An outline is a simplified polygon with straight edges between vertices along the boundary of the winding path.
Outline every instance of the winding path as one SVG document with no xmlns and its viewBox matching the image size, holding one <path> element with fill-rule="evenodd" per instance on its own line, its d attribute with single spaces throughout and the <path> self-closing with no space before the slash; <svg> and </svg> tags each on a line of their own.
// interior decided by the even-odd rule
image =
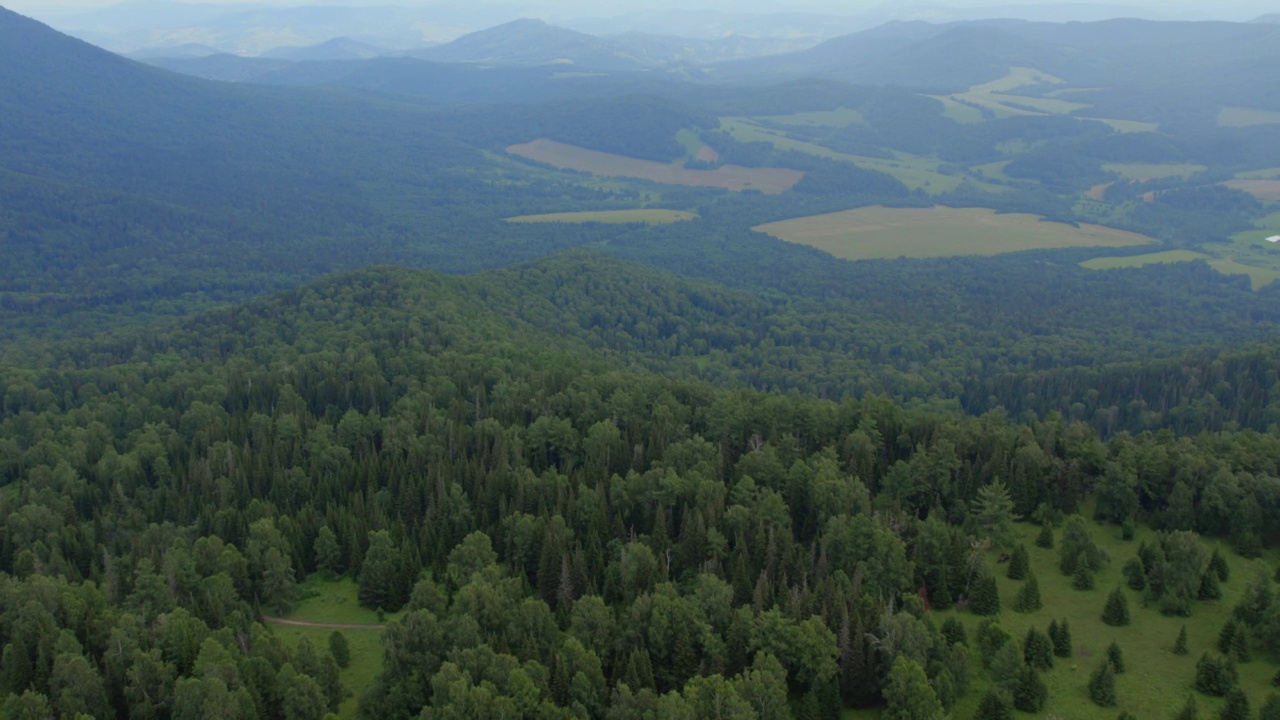
<svg viewBox="0 0 1280 720">
<path fill-rule="evenodd" d="M 267 623 L 291 626 L 325 629 L 332 629 L 341 630 L 345 629 L 358 630 L 383 630 L 386 626 L 383 624 L 354 624 L 332 623 L 321 623 L 295 620 L 263 615 L 262 620 Z"/>
</svg>

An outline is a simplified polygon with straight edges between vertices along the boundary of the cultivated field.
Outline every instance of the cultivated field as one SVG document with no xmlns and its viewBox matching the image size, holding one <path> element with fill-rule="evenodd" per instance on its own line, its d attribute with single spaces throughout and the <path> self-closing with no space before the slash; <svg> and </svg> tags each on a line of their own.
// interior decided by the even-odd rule
<svg viewBox="0 0 1280 720">
<path fill-rule="evenodd" d="M 1225 107 L 1220 111 L 1217 121 L 1220 126 L 1229 127 L 1244 127 L 1260 125 L 1280 124 L 1280 112 L 1269 111 L 1242 107 Z"/>
<path fill-rule="evenodd" d="M 858 111 L 848 108 L 839 108 L 834 110 L 824 111 L 800 112 L 786 115 L 768 116 L 763 116 L 758 119 L 785 125 L 790 125 L 812 127 L 847 127 L 857 124 L 866 124 L 865 118 Z"/>
<path fill-rule="evenodd" d="M 1275 202 L 1280 201 L 1280 180 L 1270 179 L 1238 179 L 1224 182 L 1223 185 L 1248 192 L 1264 202 Z"/>
<path fill-rule="evenodd" d="M 695 219 L 698 215 L 692 212 L 661 209 L 632 209 L 626 210 L 573 212 L 527 215 L 506 218 L 506 222 L 525 223 L 572 223 L 576 224 L 591 223 L 622 224 L 637 223 L 660 225 Z"/>
<path fill-rule="evenodd" d="M 766 224 L 753 228 L 783 240 L 817 248 L 838 257 L 851 260 L 902 257 L 919 258 L 967 255 L 991 255 L 1028 250 L 1096 246 L 1119 247 L 1143 245 L 1157 241 L 1139 234 L 1086 224 L 1077 228 L 1066 224 L 1040 221 L 1037 216 L 1024 214 L 998 214 L 986 208 L 963 208 L 895 209 L 878 206 Z"/>
<path fill-rule="evenodd" d="M 586 172 L 596 176 L 637 178 L 667 184 L 702 187 L 718 187 L 734 191 L 757 190 L 766 194 L 780 194 L 790 189 L 804 177 L 803 171 L 774 168 L 748 168 L 728 164 L 714 170 L 692 170 L 684 168 L 680 163 L 666 164 L 586 149 L 545 139 L 540 139 L 529 143 L 513 145 L 505 149 L 508 153 L 561 168 Z"/>
<path fill-rule="evenodd" d="M 1274 256 L 1279 251 L 1272 246 L 1271 247 L 1240 248 L 1234 256 L 1216 257 L 1188 250 L 1176 250 L 1133 256 L 1096 258 L 1080 263 L 1082 267 L 1095 270 L 1105 270 L 1142 267 L 1153 264 L 1185 262 L 1204 260 L 1214 269 L 1224 275 L 1244 275 L 1249 277 L 1252 289 L 1256 291 L 1280 279 L 1280 257 Z M 1237 236 L 1237 242 L 1248 245 Z M 1259 245 L 1270 245 L 1264 241 Z"/>
</svg>

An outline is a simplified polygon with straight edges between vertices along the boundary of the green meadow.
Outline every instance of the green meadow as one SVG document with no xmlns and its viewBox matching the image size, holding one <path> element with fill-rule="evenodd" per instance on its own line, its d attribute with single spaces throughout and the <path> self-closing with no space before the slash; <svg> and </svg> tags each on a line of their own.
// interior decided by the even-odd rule
<svg viewBox="0 0 1280 720">
<path fill-rule="evenodd" d="M 630 209 L 628 210 L 588 211 L 525 215 L 507 218 L 506 222 L 521 223 L 571 223 L 575 224 L 592 223 L 619 224 L 641 223 L 651 225 L 662 225 L 695 219 L 699 216 L 694 212 L 660 209 Z"/>
</svg>

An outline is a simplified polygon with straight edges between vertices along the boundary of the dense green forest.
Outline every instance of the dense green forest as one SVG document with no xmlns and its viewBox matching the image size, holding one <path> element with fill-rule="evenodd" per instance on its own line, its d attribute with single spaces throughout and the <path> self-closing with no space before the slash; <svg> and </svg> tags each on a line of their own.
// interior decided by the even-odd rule
<svg viewBox="0 0 1280 720">
<path fill-rule="evenodd" d="M 122 59 L 0 8 L 0 521 L 0 717 L 11 718 L 670 718 L 1002 718 L 1075 708 L 1084 719 L 1165 716 L 1280 717 L 1280 624 L 1275 547 L 1280 534 L 1280 283 L 1222 273 L 1222 263 L 1280 273 L 1266 246 L 1239 239 L 1274 227 L 1279 125 L 1244 92 L 1268 88 L 1271 28 L 1144 24 L 901 26 L 872 53 L 858 36 L 790 56 L 669 73 L 560 73 L 546 68 L 460 68 L 405 59 L 321 63 L 190 62 L 260 84 L 190 79 Z M 1147 245 L 849 262 L 751 230 L 760 224 L 871 206 L 981 208 L 1145 233 Z M 512 156 L 505 146 L 542 139 L 688 169 L 781 168 L 804 173 L 791 191 L 769 195 L 565 170 Z M 290 639 L 280 618 L 348 582 L 371 623 Z M 516 215 L 639 208 L 684 210 L 692 219 L 670 225 L 506 222 Z M 1203 67 L 1175 88 L 1154 66 L 1190 37 Z M 1170 250 L 1190 261 L 1099 271 L 1080 264 Z M 998 92 L 968 86 L 1021 75 L 1026 82 Z M 845 84 L 891 70 L 895 86 Z M 1094 58 L 1064 50 L 1085 36 Z M 342 632 L 379 633 L 362 646 Z"/>
</svg>

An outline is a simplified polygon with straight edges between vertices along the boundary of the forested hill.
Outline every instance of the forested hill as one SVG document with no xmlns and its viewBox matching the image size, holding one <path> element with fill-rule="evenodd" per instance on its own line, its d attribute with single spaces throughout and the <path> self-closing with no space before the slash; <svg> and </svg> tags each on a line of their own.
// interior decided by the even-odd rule
<svg viewBox="0 0 1280 720">
<path fill-rule="evenodd" d="M 375 268 L 188 321 L 179 331 L 101 339 L 40 370 L 0 370 L 0 640 L 0 692 L 7 714 L 199 718 L 215 705 L 234 717 L 320 717 L 344 699 L 338 656 L 342 644 L 286 643 L 258 623 L 259 614 L 288 612 L 306 574 L 356 577 L 362 604 L 400 614 L 387 624 L 383 669 L 359 702 L 363 718 L 486 716 L 526 706 L 541 716 L 710 717 L 718 703 L 731 703 L 741 714 L 835 718 L 843 708 L 923 702 L 930 718 L 962 701 L 987 673 L 995 683 L 1012 681 L 974 658 L 996 652 L 955 623 L 945 633 L 926 615 L 968 597 L 973 614 L 998 610 L 995 569 L 970 538 L 1012 548 L 1014 517 L 1038 518 L 1063 546 L 1063 573 L 1091 580 L 1106 562 L 1077 512 L 1090 492 L 1100 521 L 1131 525 L 1139 517 L 1166 531 L 1143 550 L 1166 566 L 1150 596 L 1165 614 L 1199 617 L 1211 609 L 1196 592 L 1217 569 L 1194 530 L 1226 538 L 1249 557 L 1280 529 L 1277 437 L 1251 432 L 1207 434 L 1173 443 L 1153 433 L 1103 443 L 1087 425 L 1053 418 L 1021 424 L 996 411 L 978 419 L 903 409 L 880 397 L 842 401 L 717 387 L 687 375 L 628 369 L 515 318 L 497 283 Z M 557 286 L 571 269 L 617 291 L 632 281 L 590 277 L 600 268 L 573 257 L 512 272 Z M 1270 593 L 1236 632 L 1254 647 L 1277 653 Z M 747 299 L 687 287 L 689 304 L 750 308 Z M 913 639 L 888 648 L 868 639 L 880 627 Z M 553 308 L 581 301 L 540 287 Z M 655 297 L 652 306 L 681 307 L 682 300 Z"/>
<path fill-rule="evenodd" d="M 376 268 L 333 277 L 279 295 L 191 319 L 166 332 L 144 329 L 118 331 L 99 341 L 69 341 L 24 354 L 10 350 L 8 362 L 25 367 L 94 366 L 180 357 L 206 361 L 241 353 L 268 364 L 279 355 L 324 347 L 347 364 L 354 348 L 411 342 L 433 346 L 497 347 L 508 337 L 523 345 L 574 350 L 601 363 L 699 379 L 723 388 L 798 391 L 833 399 L 883 393 L 903 402 L 930 403 L 982 412 L 1003 405 L 1015 413 L 1061 411 L 1096 424 L 1101 433 L 1171 427 L 1190 433 L 1234 423 L 1263 430 L 1273 416 L 1267 391 L 1221 399 L 1229 406 L 1219 414 L 1189 411 L 1223 394 L 1219 380 L 1188 384 L 1179 381 L 1178 361 L 1189 351 L 1271 339 L 1280 317 L 1270 298 L 1223 282 L 1209 268 L 1173 266 L 1151 274 L 1151 283 L 1106 283 L 1089 271 L 1037 262 L 992 267 L 980 262 L 958 265 L 943 275 L 933 263 L 903 262 L 845 266 L 846 292 L 790 295 L 690 279 L 590 251 L 574 250 L 529 263 L 463 277 L 403 269 Z M 1169 357 L 1169 372 L 1139 383 L 1148 403 L 1136 412 L 1124 379 L 1132 364 Z M 1238 389 L 1247 384 L 1269 387 L 1264 365 L 1253 363 L 1222 378 Z M 1194 313 L 1160 294 L 1159 288 L 1195 289 L 1204 296 Z M 1088 378 L 1110 378 L 1091 394 Z M 1071 414 L 1072 403 L 1088 406 Z"/>
</svg>

